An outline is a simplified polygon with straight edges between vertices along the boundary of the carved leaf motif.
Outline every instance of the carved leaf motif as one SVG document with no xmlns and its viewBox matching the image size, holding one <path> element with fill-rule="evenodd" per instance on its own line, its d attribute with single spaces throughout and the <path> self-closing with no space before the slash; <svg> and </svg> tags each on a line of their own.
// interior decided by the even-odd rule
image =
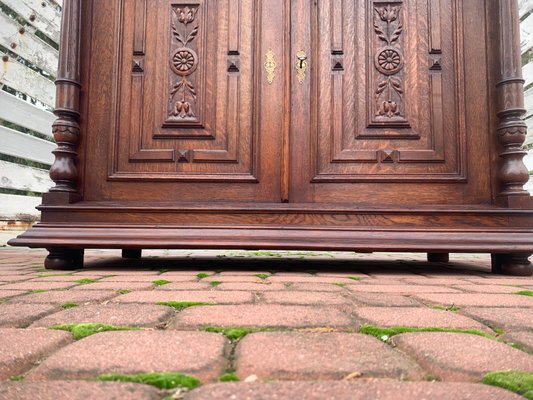
<svg viewBox="0 0 533 400">
<path fill-rule="evenodd" d="M 388 85 L 388 83 L 387 81 L 383 81 L 378 84 L 378 87 L 376 91 L 376 94 L 380 95 L 381 94 L 384 92 Z"/>
<path fill-rule="evenodd" d="M 184 40 L 180 33 L 177 29 L 175 25 L 173 23 L 172 30 L 173 34 L 176 40 L 180 42 L 182 45 L 186 45 L 185 44 Z"/>
<path fill-rule="evenodd" d="M 390 44 L 391 44 L 397 41 L 403 31 L 403 25 L 404 24 L 400 23 L 392 35 L 390 40 Z"/>
<path fill-rule="evenodd" d="M 379 38 L 380 39 L 385 42 L 388 43 L 388 39 L 385 34 L 383 30 L 381 28 L 377 23 L 374 23 L 374 29 Z"/>
<path fill-rule="evenodd" d="M 197 24 L 189 34 L 186 40 L 186 44 L 185 42 L 184 45 L 189 43 L 193 41 L 197 35 L 198 33 L 199 28 Z"/>
<path fill-rule="evenodd" d="M 390 81 L 394 90 L 399 94 L 403 94 L 402 84 L 400 80 L 396 78 L 391 78 Z"/>
</svg>

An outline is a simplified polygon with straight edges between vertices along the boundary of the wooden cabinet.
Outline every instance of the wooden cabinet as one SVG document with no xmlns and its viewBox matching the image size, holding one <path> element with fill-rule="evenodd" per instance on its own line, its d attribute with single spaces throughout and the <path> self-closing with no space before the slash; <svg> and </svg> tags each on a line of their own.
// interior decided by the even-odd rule
<svg viewBox="0 0 533 400">
<path fill-rule="evenodd" d="M 494 271 L 525 275 L 533 273 L 528 257 L 533 251 L 533 200 L 523 186 L 528 178 L 521 148 L 525 135 L 517 9 L 516 0 L 127 0 L 101 1 L 66 0 L 55 129 L 58 146 L 51 174 L 57 186 L 43 197 L 42 222 L 15 240 L 13 244 L 49 248 L 48 267 L 70 268 L 81 262 L 84 248 L 121 248 L 137 254 L 141 248 L 243 248 L 420 251 L 431 253 L 431 259 L 449 252 L 492 252 Z"/>
</svg>

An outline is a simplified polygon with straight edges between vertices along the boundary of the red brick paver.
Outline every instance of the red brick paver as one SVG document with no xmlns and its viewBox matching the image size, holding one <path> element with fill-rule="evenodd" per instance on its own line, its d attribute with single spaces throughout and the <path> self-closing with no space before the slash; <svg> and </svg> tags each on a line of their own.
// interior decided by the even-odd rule
<svg viewBox="0 0 533 400">
<path fill-rule="evenodd" d="M 111 299 L 119 294 L 114 291 L 101 291 L 71 290 L 69 291 L 52 291 L 41 293 L 34 293 L 23 296 L 17 297 L 11 300 L 10 303 L 47 303 L 59 305 L 70 303 L 82 304 L 92 302 L 98 302 Z"/>
<path fill-rule="evenodd" d="M 63 399 L 74 400 L 110 400 L 114 399 L 143 400 L 158 400 L 162 398 L 158 390 L 152 387 L 145 385 L 128 383 L 108 382 L 92 382 L 78 381 L 74 382 L 62 381 L 52 381 L 50 382 L 6 382 L 0 383 L 0 400 L 59 400 Z"/>
<path fill-rule="evenodd" d="M 308 305 L 336 305 L 349 304 L 352 302 L 338 293 L 320 292 L 288 291 L 283 292 L 266 292 L 263 296 L 265 302 L 271 304 L 285 304 Z"/>
<path fill-rule="evenodd" d="M 23 290 L 3 290 L 1 286 L 0 289 L 0 300 L 6 299 L 23 294 L 27 293 L 27 291 Z"/>
<path fill-rule="evenodd" d="M 114 291 L 121 290 L 145 290 L 154 288 L 154 284 L 150 282 L 107 282 L 103 281 L 89 284 L 81 285 L 72 288 L 72 290 L 110 290 Z"/>
<path fill-rule="evenodd" d="M 72 308 L 62 311 L 41 319 L 32 324 L 31 327 L 46 327 L 59 324 L 94 323 L 101 323 L 116 326 L 141 327 L 154 327 L 160 325 L 171 318 L 175 314 L 172 308 L 164 306 L 145 304 L 108 304 L 104 305 L 89 305 Z"/>
<path fill-rule="evenodd" d="M 468 307 L 461 309 L 460 312 L 470 317 L 482 322 L 487 325 L 494 328 L 500 328 L 506 331 L 528 329 L 533 330 L 533 308 L 526 308 L 484 307 Z"/>
<path fill-rule="evenodd" d="M 253 297 L 252 293 L 243 291 L 216 291 L 212 290 L 198 291 L 141 291 L 125 294 L 113 299 L 113 302 L 134 303 L 151 303 L 175 301 L 176 302 L 200 302 L 222 304 L 249 303 L 253 301 Z"/>
<path fill-rule="evenodd" d="M 61 331 L 12 329 L 0 329 L 0 381 L 16 375 L 23 373 L 29 369 L 34 363 L 63 346 L 71 342 L 71 334 Z"/>
<path fill-rule="evenodd" d="M 141 261 L 119 259 L 119 251 L 86 251 L 86 267 L 77 271 L 42 271 L 44 251 L 0 249 L 0 324 L 25 329 L 0 329 L 0 370 L 0 400 L 10 399 L 161 399 L 167 396 L 194 399 L 385 399 L 499 399 L 519 399 L 508 391 L 478 384 L 451 382 L 461 380 L 479 382 L 484 373 L 492 369 L 533 369 L 533 298 L 513 293 L 533 286 L 532 279 L 490 275 L 490 256 L 452 256 L 453 263 L 425 263 L 425 255 L 326 253 L 319 257 L 302 252 L 264 252 L 271 257 L 255 257 L 256 252 L 187 250 L 167 252 L 145 250 Z M 134 373 L 176 371 L 199 377 L 207 385 L 184 394 L 159 390 L 140 384 L 100 383 L 93 378 L 107 372 Z M 434 333 L 396 335 L 389 344 L 356 332 L 363 323 L 375 325 L 477 329 L 501 336 L 493 340 L 466 334 Z M 135 328 L 139 330 L 102 332 L 74 342 L 70 332 L 47 329 L 50 324 L 93 322 Z M 251 328 L 251 332 L 239 341 L 230 342 L 223 334 L 203 332 L 206 326 Z M 241 378 L 260 382 L 213 384 L 222 373 L 236 369 Z M 154 303 L 167 301 L 212 303 L 208 306 L 193 306 L 180 310 Z M 19 373 L 27 376 L 20 382 L 1 381 Z M 457 312 L 434 309 L 434 305 L 460 307 Z M 98 280 L 84 286 L 75 281 L 85 278 Z M 202 280 L 197 275 L 202 271 L 211 275 Z M 160 279 L 171 282 L 160 286 L 153 284 Z M 426 382 L 434 377 L 445 382 Z M 33 290 L 48 290 L 42 293 L 29 293 Z M 266 280 L 255 275 L 267 274 Z M 399 382 L 402 377 L 413 382 Z"/>
<path fill-rule="evenodd" d="M 414 308 L 412 307 L 388 308 L 384 307 L 360 307 L 355 310 L 356 314 L 363 322 L 383 327 L 392 327 L 396 326 L 413 327 L 433 327 L 444 328 L 488 330 L 486 326 L 476 321 L 469 318 L 450 311 L 430 309 L 419 307 Z"/>
<path fill-rule="evenodd" d="M 355 293 L 351 295 L 355 301 L 361 305 L 379 306 L 388 307 L 423 307 L 424 305 L 418 301 L 410 297 L 395 294 L 373 293 Z"/>
<path fill-rule="evenodd" d="M 171 326 L 177 329 L 181 327 L 196 327 L 209 326 L 279 328 L 340 327 L 353 328 L 356 324 L 345 314 L 329 307 L 290 306 L 284 305 L 220 305 L 222 306 L 192 307 L 179 313 Z"/>
<path fill-rule="evenodd" d="M 5 328 L 9 327 L 14 328 L 24 327 L 30 325 L 35 320 L 46 315 L 58 309 L 56 306 L 45 304 L 4 304 L 0 309 L 0 326 Z"/>
<path fill-rule="evenodd" d="M 366 284 L 364 285 L 350 285 L 349 289 L 355 292 L 393 293 L 400 294 L 432 293 L 459 293 L 460 291 L 449 287 L 443 286 L 410 285 L 408 284 L 401 285 L 393 284 L 389 285 L 375 284 Z"/>
<path fill-rule="evenodd" d="M 35 290 L 48 290 L 67 289 L 79 284 L 72 282 L 46 282 L 24 281 L 26 282 L 11 283 L 13 284 L 2 285 L 2 290 L 28 290 L 26 291 Z"/>
<path fill-rule="evenodd" d="M 120 373 L 133 374 L 153 371 L 160 372 L 180 372 L 190 374 L 206 382 L 215 380 L 222 372 L 225 367 L 226 362 L 224 358 L 226 341 L 224 337 L 215 333 L 199 332 L 153 331 L 118 331 L 99 333 L 81 340 L 65 348 L 51 356 L 29 374 L 27 379 L 33 380 L 56 379 L 89 379 L 105 373 Z"/>
<path fill-rule="evenodd" d="M 306 400 L 323 400 L 327 399 L 344 400 L 412 400 L 416 399 L 447 400 L 471 400 L 475 399 L 492 400 L 524 400 L 522 397 L 502 389 L 479 384 L 465 383 L 419 382 L 400 382 L 391 380 L 379 379 L 381 380 L 341 381 L 294 382 L 234 383 L 210 384 L 185 395 L 184 400 L 226 400 L 230 399 L 249 400 L 270 400 L 275 399 Z"/>
<path fill-rule="evenodd" d="M 476 382 L 481 380 L 485 374 L 492 371 L 515 370 L 533 372 L 533 356 L 499 342 L 479 336 L 460 333 L 407 333 L 393 337 L 393 342 L 403 351 L 410 355 L 425 369 L 431 374 L 443 380 L 458 381 L 469 381 Z"/>
<path fill-rule="evenodd" d="M 524 331 L 522 332 L 515 332 L 504 335 L 501 340 L 511 345 L 514 345 L 519 348 L 523 350 L 528 352 L 533 355 L 533 331 Z"/>
<path fill-rule="evenodd" d="M 255 375 L 262 379 L 298 380 L 323 379 L 341 379 L 355 372 L 367 377 L 415 378 L 421 376 L 421 370 L 411 361 L 385 344 L 372 337 L 358 334 L 338 333 L 300 333 L 290 332 L 278 333 L 265 332 L 250 334 L 242 339 L 237 348 L 237 374 L 242 380 L 251 375 Z"/>
<path fill-rule="evenodd" d="M 433 304 L 448 305 L 453 304 L 462 307 L 468 306 L 489 307 L 533 307 L 533 297 L 510 294 L 483 294 L 479 293 L 471 294 L 440 294 L 417 294 L 416 297 L 426 303 Z"/>
</svg>

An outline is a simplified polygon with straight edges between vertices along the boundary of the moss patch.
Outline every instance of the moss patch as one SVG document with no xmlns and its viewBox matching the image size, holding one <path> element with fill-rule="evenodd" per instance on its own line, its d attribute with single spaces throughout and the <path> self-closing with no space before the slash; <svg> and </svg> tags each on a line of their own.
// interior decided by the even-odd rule
<svg viewBox="0 0 533 400">
<path fill-rule="evenodd" d="M 131 292 L 131 290 L 125 289 L 121 289 L 117 290 L 117 293 L 122 294 L 126 294 Z"/>
<path fill-rule="evenodd" d="M 504 389 L 509 390 L 523 396 L 528 399 L 533 400 L 533 373 L 529 372 L 506 371 L 504 372 L 491 372 L 484 376 L 482 383 L 490 385 L 500 387 Z"/>
<path fill-rule="evenodd" d="M 35 289 L 33 290 L 29 290 L 30 293 L 43 293 L 48 292 L 48 290 L 40 289 Z"/>
<path fill-rule="evenodd" d="M 22 375 L 14 375 L 9 378 L 10 381 L 22 381 L 24 378 L 24 376 Z"/>
<path fill-rule="evenodd" d="M 79 304 L 75 303 L 64 303 L 66 304 L 62 304 L 61 306 L 63 309 L 67 309 L 74 308 L 79 306 Z"/>
<path fill-rule="evenodd" d="M 191 389 L 198 387 L 201 383 L 197 378 L 179 373 L 171 372 L 149 372 L 151 373 L 131 374 L 106 374 L 98 376 L 96 380 L 103 381 L 108 381 L 129 382 L 145 384 L 151 385 L 163 390 L 173 389 L 179 387 Z"/>
<path fill-rule="evenodd" d="M 267 279 L 270 276 L 267 274 L 262 274 L 261 273 L 253 275 L 263 280 Z"/>
<path fill-rule="evenodd" d="M 248 328 L 244 327 L 222 327 L 208 326 L 202 328 L 202 330 L 208 332 L 221 333 L 225 336 L 231 341 L 237 341 L 241 339 L 250 333 L 257 332 L 261 329 Z"/>
<path fill-rule="evenodd" d="M 208 306 L 215 305 L 215 303 L 200 302 L 180 301 L 166 301 L 164 302 L 159 302 L 155 303 L 158 305 L 162 305 L 172 307 L 177 310 L 180 311 L 186 308 L 197 306 Z"/>
<path fill-rule="evenodd" d="M 353 276 L 349 276 L 351 277 L 348 277 L 348 279 L 356 281 L 360 281 L 361 279 L 361 278 Z"/>
<path fill-rule="evenodd" d="M 228 372 L 230 373 L 225 373 L 219 377 L 219 381 L 222 382 L 235 382 L 240 381 L 240 380 L 237 375 L 233 372 Z"/>
<path fill-rule="evenodd" d="M 171 283 L 170 281 L 166 280 L 156 280 L 152 282 L 153 284 L 157 286 L 161 286 Z"/>
<path fill-rule="evenodd" d="M 379 339 L 386 342 L 393 336 L 404 333 L 419 332 L 440 332 L 463 333 L 472 334 L 481 336 L 492 339 L 495 337 L 483 331 L 475 329 L 458 329 L 446 328 L 428 327 L 424 328 L 406 327 L 391 327 L 387 328 L 364 324 L 359 331 L 360 333 L 374 336 Z"/>
<path fill-rule="evenodd" d="M 96 323 L 82 323 L 80 324 L 63 324 L 50 326 L 49 329 L 60 330 L 68 331 L 72 333 L 74 339 L 79 340 L 94 334 L 107 331 L 116 331 L 135 330 L 139 330 L 139 328 L 124 327 L 120 327 L 111 325 Z"/>
<path fill-rule="evenodd" d="M 531 290 L 522 290 L 524 291 L 519 291 L 514 293 L 514 294 L 528 296 L 533 296 L 533 291 Z"/>
<path fill-rule="evenodd" d="M 86 278 L 82 279 L 76 280 L 74 282 L 78 283 L 82 285 L 91 284 L 97 282 L 97 281 L 92 279 Z"/>
<path fill-rule="evenodd" d="M 220 281 L 210 281 L 209 284 L 213 287 L 215 287 L 223 283 Z"/>
<path fill-rule="evenodd" d="M 202 279 L 209 277 L 210 275 L 206 273 L 198 273 L 196 276 L 197 278 L 201 280 Z"/>
</svg>

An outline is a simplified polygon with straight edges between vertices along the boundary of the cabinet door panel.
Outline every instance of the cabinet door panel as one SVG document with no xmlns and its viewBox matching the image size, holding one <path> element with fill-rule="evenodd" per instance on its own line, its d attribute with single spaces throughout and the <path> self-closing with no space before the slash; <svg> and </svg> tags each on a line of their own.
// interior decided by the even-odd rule
<svg viewBox="0 0 533 400">
<path fill-rule="evenodd" d="M 93 9 L 98 18 L 111 20 L 116 25 L 113 49 L 115 53 L 114 91 L 112 111 L 114 115 L 111 139 L 108 148 L 108 188 L 115 196 L 127 197 L 128 182 L 158 184 L 149 188 L 159 188 L 162 200 L 243 200 L 280 201 L 280 153 L 271 150 L 281 147 L 281 133 L 284 125 L 281 107 L 286 82 L 278 76 L 272 83 L 268 82 L 264 66 L 268 49 L 277 57 L 277 75 L 283 70 L 283 54 L 286 44 L 275 28 L 286 19 L 283 0 L 265 1 L 229 0 L 120 0 L 116 6 L 114 18 L 103 15 L 109 6 L 96 3 Z M 105 33 L 93 31 L 93 42 L 103 41 Z M 95 82 L 95 91 L 109 90 Z M 144 196 L 140 190 L 132 198 Z"/>
<path fill-rule="evenodd" d="M 291 129 L 292 147 L 308 149 L 306 155 L 293 154 L 292 192 L 296 201 L 350 201 L 373 202 L 383 194 L 384 202 L 397 202 L 400 194 L 422 184 L 448 184 L 452 195 L 460 198 L 468 180 L 468 167 L 466 105 L 463 2 L 459 0 L 320 0 L 314 1 L 298 0 L 292 11 L 302 23 L 292 41 L 294 47 L 304 46 L 309 55 L 310 72 L 304 83 L 293 82 L 293 98 L 308 99 L 293 118 Z M 474 128 L 476 136 L 483 127 L 479 122 Z M 483 105 L 477 102 L 476 107 L 484 113 Z M 483 34 L 483 24 L 479 25 L 478 34 Z M 480 69 L 484 68 L 483 60 L 479 64 Z M 486 71 L 480 71 L 479 79 Z"/>
</svg>

